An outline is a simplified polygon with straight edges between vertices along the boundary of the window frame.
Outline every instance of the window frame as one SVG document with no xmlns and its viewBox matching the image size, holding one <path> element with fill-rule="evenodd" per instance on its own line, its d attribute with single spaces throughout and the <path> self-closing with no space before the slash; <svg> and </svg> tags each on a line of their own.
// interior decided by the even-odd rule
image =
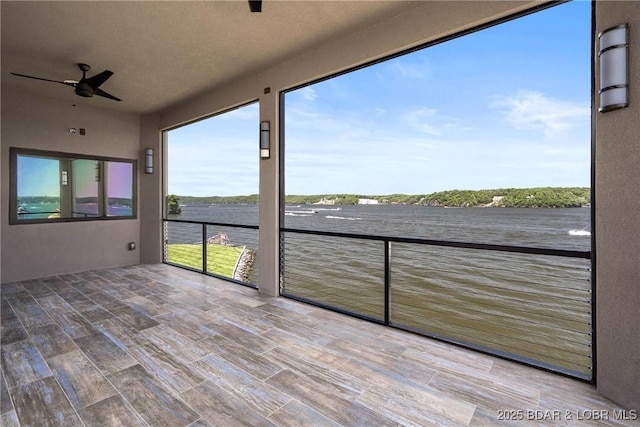
<svg viewBox="0 0 640 427">
<path fill-rule="evenodd" d="M 37 224 L 110 220 L 126 220 L 137 219 L 138 201 L 138 184 L 137 159 L 131 159 L 101 156 L 97 156 L 86 154 L 63 152 L 15 147 L 10 147 L 10 162 L 9 221 L 9 225 L 28 224 Z M 47 218 L 25 219 L 18 218 L 18 156 L 25 156 L 47 158 L 66 161 L 71 164 L 73 160 L 87 160 L 100 162 L 100 180 L 98 184 L 98 207 L 96 216 L 80 217 L 71 216 L 56 218 Z M 132 173 L 131 179 L 132 203 L 132 215 L 109 215 L 106 172 L 106 166 L 107 162 L 131 164 Z M 71 198 L 73 190 L 69 189 L 69 199 L 68 203 L 70 207 L 74 202 Z M 68 185 L 72 188 L 75 184 L 71 175 Z"/>
<path fill-rule="evenodd" d="M 278 205 L 279 209 L 278 224 L 279 261 L 278 272 L 280 295 L 327 309 L 367 320 L 372 320 L 353 313 L 308 299 L 291 296 L 284 293 L 284 279 L 286 271 L 284 262 L 285 232 L 290 231 L 285 224 L 285 195 L 286 141 L 285 134 L 286 94 L 381 63 L 395 59 L 461 37 L 499 25 L 564 4 L 571 0 L 550 0 L 520 11 L 410 47 L 358 64 L 335 70 L 324 75 L 306 80 L 284 87 L 278 91 L 278 140 L 279 144 L 278 171 Z M 591 215 L 590 260 L 591 297 L 589 303 L 591 310 L 591 352 L 592 364 L 590 377 L 584 378 L 546 366 L 537 365 L 528 359 L 516 359 L 490 351 L 490 349 L 453 341 L 444 336 L 436 336 L 413 330 L 409 331 L 425 336 L 448 342 L 494 356 L 500 357 L 529 366 L 595 385 L 598 375 L 596 315 L 597 311 L 596 288 L 597 288 L 596 273 L 597 258 L 596 251 L 596 185 L 595 172 L 596 168 L 595 155 L 597 102 L 596 82 L 594 78 L 596 70 L 596 63 L 594 59 L 596 38 L 591 36 L 590 99 L 591 110 L 590 161 Z M 596 25 L 596 0 L 590 0 L 591 6 L 590 22 L 592 36 Z M 389 322 L 387 326 L 404 330 L 410 330 Z M 320 234 L 330 233 L 341 234 L 330 231 L 319 231 Z M 307 230 L 312 234 L 318 230 Z"/>
</svg>

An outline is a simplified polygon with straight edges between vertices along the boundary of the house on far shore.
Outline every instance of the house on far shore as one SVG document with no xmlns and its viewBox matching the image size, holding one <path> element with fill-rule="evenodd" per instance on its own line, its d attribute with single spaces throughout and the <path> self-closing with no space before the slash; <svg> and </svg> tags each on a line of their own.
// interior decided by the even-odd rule
<svg viewBox="0 0 640 427">
<path fill-rule="evenodd" d="M 330 199 L 324 198 L 319 201 L 313 204 L 326 205 L 334 205 L 336 200 L 334 199 Z"/>
<path fill-rule="evenodd" d="M 374 205 L 379 203 L 378 200 L 372 199 L 359 199 L 358 202 L 358 204 L 363 205 Z"/>
</svg>

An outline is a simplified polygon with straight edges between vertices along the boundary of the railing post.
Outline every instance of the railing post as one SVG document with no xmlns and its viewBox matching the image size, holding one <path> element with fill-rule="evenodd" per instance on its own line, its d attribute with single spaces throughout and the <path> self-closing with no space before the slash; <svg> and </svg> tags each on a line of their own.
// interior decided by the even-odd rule
<svg viewBox="0 0 640 427">
<path fill-rule="evenodd" d="M 207 272 L 207 225 L 203 223 L 202 226 L 202 256 L 203 262 L 202 271 L 205 275 Z"/>
<path fill-rule="evenodd" d="M 391 278 L 390 267 L 390 251 L 391 243 L 387 238 L 384 241 L 384 324 L 388 326 L 390 323 L 390 282 Z"/>
</svg>

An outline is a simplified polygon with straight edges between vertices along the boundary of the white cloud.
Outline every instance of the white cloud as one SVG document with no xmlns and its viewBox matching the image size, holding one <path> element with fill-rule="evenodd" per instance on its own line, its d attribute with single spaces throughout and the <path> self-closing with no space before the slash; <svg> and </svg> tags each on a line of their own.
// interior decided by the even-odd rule
<svg viewBox="0 0 640 427">
<path fill-rule="evenodd" d="M 312 111 L 301 108 L 289 107 L 287 110 L 285 117 L 286 126 L 288 127 L 302 129 L 306 131 L 311 130 L 331 131 L 335 132 L 346 128 L 348 125 L 345 121 L 344 117 L 337 117 L 330 114 Z"/>
<path fill-rule="evenodd" d="M 387 112 L 386 109 L 385 109 L 377 107 L 375 108 L 374 109 L 373 118 L 380 118 L 386 115 Z"/>
<path fill-rule="evenodd" d="M 525 91 L 520 91 L 514 95 L 499 97 L 489 106 L 502 110 L 506 119 L 518 130 L 542 130 L 547 137 L 552 137 L 565 132 L 590 119 L 590 107 L 578 103 L 550 98 L 539 92 Z"/>
<path fill-rule="evenodd" d="M 408 111 L 402 116 L 401 120 L 407 123 L 412 128 L 426 134 L 434 136 L 440 136 L 453 129 L 460 127 L 454 122 L 458 121 L 454 118 L 440 115 L 436 109 L 425 107 L 417 107 Z"/>
<path fill-rule="evenodd" d="M 257 102 L 256 102 L 249 105 L 240 107 L 234 110 L 229 111 L 214 117 L 221 120 L 232 120 L 236 119 L 254 121 L 259 119 L 259 106 Z"/>
<path fill-rule="evenodd" d="M 430 67 L 425 58 L 419 63 L 411 62 L 404 58 L 396 58 L 388 63 L 389 69 L 397 76 L 404 79 L 419 79 L 426 78 L 428 75 Z"/>
<path fill-rule="evenodd" d="M 308 86 L 298 90 L 298 92 L 302 98 L 303 99 L 309 101 L 314 101 L 317 97 L 318 96 L 316 91 L 315 91 L 312 87 Z"/>
</svg>

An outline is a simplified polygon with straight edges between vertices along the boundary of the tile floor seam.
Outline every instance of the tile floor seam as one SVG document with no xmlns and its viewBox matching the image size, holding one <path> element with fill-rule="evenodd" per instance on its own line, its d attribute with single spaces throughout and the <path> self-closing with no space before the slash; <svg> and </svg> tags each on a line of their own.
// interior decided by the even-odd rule
<svg viewBox="0 0 640 427">
<path fill-rule="evenodd" d="M 105 376 L 106 379 L 111 385 L 118 393 L 117 395 L 121 398 L 130 409 L 138 418 L 138 419 L 144 423 L 149 427 L 153 427 L 146 420 L 131 403 L 121 392 L 109 379 L 109 378 Z M 90 427 L 92 426 L 88 426 L 86 427 Z"/>
<path fill-rule="evenodd" d="M 116 394 L 107 397 L 97 402 L 95 402 L 80 409 L 80 410 L 85 409 L 91 406 L 101 402 L 116 395 L 123 399 L 140 419 L 146 422 L 141 416 L 135 408 L 128 402 L 124 396 L 120 391 L 110 380 L 103 370 L 98 367 L 92 358 L 79 346 L 77 344 L 74 339 L 70 339 L 74 344 L 83 355 L 100 374 L 105 381 L 116 391 Z M 67 396 L 67 398 L 74 409 L 76 409 L 75 406 Z M 84 420 L 80 417 L 79 410 L 75 410 L 82 421 L 84 424 Z M 66 393 L 60 384 L 60 386 L 65 394 L 66 396 Z M 102 333 L 101 331 L 96 333 Z"/>
<path fill-rule="evenodd" d="M 82 424 L 83 425 L 87 427 L 92 427 L 90 426 L 86 426 L 86 424 L 79 414 L 78 410 L 73 403 L 69 397 L 66 391 L 62 386 L 58 380 L 54 373 L 53 377 L 57 384 L 60 389 L 66 398 L 74 412 Z"/>
<path fill-rule="evenodd" d="M 146 297 L 137 293 L 152 295 L 160 295 L 164 298 L 171 298 L 171 296 L 180 293 L 180 282 L 185 280 L 194 282 L 187 285 L 189 289 L 183 289 L 181 294 L 188 294 L 190 298 L 199 298 L 202 294 L 204 287 L 218 287 L 216 282 L 206 282 L 208 285 L 203 285 L 204 281 L 202 281 L 198 278 L 189 277 L 185 279 L 179 274 L 174 274 L 173 270 L 169 270 L 163 266 L 155 266 L 153 271 L 144 269 L 139 267 L 107 269 L 99 276 L 109 278 L 108 287 L 120 295 L 126 295 L 128 290 L 134 294 Z M 612 403 L 606 401 L 598 394 L 591 389 L 586 389 L 583 387 L 577 387 L 572 383 L 562 382 L 559 390 L 553 385 L 557 383 L 556 378 L 551 378 L 538 371 L 533 371 L 509 364 L 505 363 L 500 365 L 492 359 L 490 364 L 486 361 L 488 373 L 492 376 L 495 375 L 495 379 L 497 386 L 492 383 L 485 383 L 489 394 L 493 388 L 498 393 L 493 396 L 499 396 L 500 391 L 498 387 L 500 383 L 500 376 L 503 375 L 506 381 L 513 382 L 519 372 L 523 372 L 522 380 L 533 385 L 539 385 L 537 396 L 537 408 L 551 408 L 557 405 L 562 405 L 564 401 L 560 392 L 565 389 L 567 394 L 574 390 L 577 394 L 568 405 L 576 405 L 579 407 L 583 407 L 591 405 L 602 405 L 611 408 Z M 471 351 L 461 351 L 456 348 L 453 349 L 452 358 L 441 358 L 440 354 L 445 355 L 450 348 L 439 343 L 435 343 L 437 352 L 428 357 L 438 359 L 437 363 L 429 366 L 433 374 L 425 379 L 421 384 L 441 396 L 447 396 L 460 399 L 459 395 L 449 393 L 438 390 L 432 386 L 439 380 L 448 375 L 448 382 L 454 380 L 459 375 L 463 373 L 461 369 L 469 363 L 461 363 L 466 360 L 472 361 L 480 355 Z M 89 285 L 82 285 L 81 280 L 93 278 L 92 274 L 84 276 L 80 274 L 68 277 L 60 276 L 57 280 L 68 283 L 69 289 L 65 290 L 64 286 L 54 281 L 49 284 L 53 287 L 56 288 L 57 292 L 51 289 L 44 283 L 42 284 L 53 293 L 51 295 L 61 299 L 70 307 L 71 313 L 76 313 L 90 324 L 97 328 L 97 332 L 105 333 L 104 331 L 98 328 L 96 324 L 102 321 L 92 321 L 84 314 L 77 309 L 84 307 L 84 303 L 81 298 L 75 304 L 71 293 L 64 293 L 72 288 L 78 292 L 80 296 L 99 291 L 91 291 Z M 285 368 L 278 364 L 280 370 L 262 379 L 256 377 L 249 373 L 241 367 L 235 364 L 228 356 L 224 357 L 214 351 L 216 349 L 206 348 L 207 353 L 201 357 L 187 362 L 185 366 L 189 369 L 194 369 L 193 363 L 200 361 L 211 355 L 215 354 L 227 361 L 254 378 L 257 378 L 258 384 L 263 385 L 269 380 L 283 371 Z M 285 316 L 288 311 L 297 315 L 312 317 L 318 313 L 312 313 L 300 314 L 304 309 L 308 311 L 308 308 L 304 307 L 300 308 L 294 306 L 287 308 L 289 304 L 284 304 L 281 303 L 272 305 L 276 308 L 272 312 L 263 310 L 257 317 L 276 316 L 278 317 Z M 495 417 L 495 414 L 490 414 L 493 410 L 492 406 L 482 403 L 475 403 L 473 411 L 471 415 L 470 422 L 475 425 L 482 422 L 490 416 Z M 52 324 L 61 329 L 64 336 L 70 339 L 74 344 L 75 348 L 79 348 L 75 342 L 62 327 L 58 321 L 50 315 L 48 310 L 44 308 L 40 301 L 43 295 L 36 291 L 32 295 L 28 288 L 21 285 L 24 292 L 30 295 L 43 310 L 52 321 Z M 142 292 L 137 286 L 146 285 L 146 283 L 130 284 L 124 282 L 136 279 L 124 279 L 125 275 L 133 274 L 141 275 L 142 272 L 150 280 L 154 281 L 159 285 L 148 287 L 149 291 Z M 255 305 L 244 298 L 255 298 L 248 294 L 240 292 L 237 297 L 243 300 L 241 304 L 233 305 L 232 311 L 239 313 L 243 312 L 247 313 L 257 309 L 259 310 L 260 305 Z M 47 365 L 59 387 L 61 387 L 59 382 L 47 359 L 44 359 L 43 354 L 39 346 L 35 345 L 34 338 L 34 332 L 30 332 L 26 329 L 21 317 L 17 315 L 14 309 L 14 313 L 18 319 L 18 324 L 25 329 L 27 337 L 36 348 Z M 327 317 L 329 324 L 337 324 L 344 322 L 349 325 L 349 329 L 358 334 L 358 329 L 367 330 L 368 325 L 354 324 L 347 318 L 336 318 L 332 315 Z M 198 415 L 198 420 L 206 420 L 199 412 L 194 410 L 191 406 L 178 392 L 163 382 L 162 387 L 167 393 L 182 402 L 196 414 Z M 216 291 L 214 296 L 206 299 L 212 304 L 223 304 L 217 300 L 225 297 L 232 303 L 235 296 L 227 294 L 228 290 L 224 284 L 219 286 L 220 292 Z M 168 325 L 169 320 L 159 319 L 155 316 L 151 316 L 143 310 L 133 307 L 131 301 L 123 301 L 116 298 L 112 297 L 122 305 L 118 307 L 128 307 L 135 310 L 152 319 L 160 324 Z M 268 357 L 273 362 L 269 356 L 270 352 L 278 348 L 288 348 L 286 343 L 280 343 L 271 348 L 264 348 L 260 347 L 251 353 L 264 357 Z M 411 348 L 410 344 L 400 352 L 396 352 L 396 347 L 392 345 L 393 351 L 384 354 L 386 354 L 398 363 L 408 353 Z M 323 321 L 310 326 L 311 322 L 300 323 L 301 327 L 313 329 L 319 333 L 326 333 L 330 328 L 326 323 L 323 327 Z M 278 411 L 294 400 L 299 402 L 296 398 L 288 393 L 283 393 L 289 400 L 285 403 L 278 402 L 279 407 L 272 409 L 271 407 L 267 417 L 272 417 Z M 338 364 L 334 359 L 332 369 L 338 369 L 342 368 L 351 361 L 359 360 L 357 355 L 343 357 Z M 144 423 L 146 422 L 124 397 L 116 387 L 109 380 L 109 384 L 117 391 L 116 395 L 125 401 L 131 411 Z M 138 364 L 142 366 L 139 359 L 129 350 L 132 348 L 138 348 L 141 344 L 134 343 L 123 348 L 118 345 L 130 357 Z M 263 342 L 268 342 L 266 335 L 268 332 L 276 330 L 287 330 L 272 326 L 268 329 L 262 330 L 254 335 L 258 338 L 264 338 Z M 368 391 L 372 389 L 373 384 L 367 384 L 353 400 L 362 404 L 362 396 Z M 327 347 L 320 342 L 319 335 L 317 340 L 308 340 L 304 338 L 306 342 L 310 343 L 310 349 Z M 393 334 L 394 330 L 386 331 L 376 334 L 370 334 L 374 340 L 384 340 L 383 334 Z M 114 320 L 120 318 L 113 313 L 101 304 L 90 298 L 88 299 L 111 315 Z M 237 321 L 256 322 L 256 316 L 252 315 L 250 316 L 242 316 L 243 321 L 238 317 Z M 209 380 L 204 376 L 197 384 L 189 386 L 188 391 Z M 120 333 L 132 334 L 131 336 L 137 335 L 135 329 L 130 327 Z M 316 407 L 308 406 L 334 422 L 338 423 Z M 394 337 L 391 340 L 392 344 L 401 344 L 402 336 Z M 205 337 L 197 340 L 184 336 L 192 342 L 202 344 L 200 342 L 209 338 Z M 348 335 L 340 334 L 342 337 L 331 334 L 332 338 L 345 340 Z M 429 347 L 431 344 L 428 338 L 424 338 L 424 347 Z M 119 276 L 124 278 L 122 284 L 114 284 Z M 450 365 L 449 359 L 458 360 L 459 365 Z M 526 399 L 521 403 L 531 405 L 531 400 L 527 400 L 527 396 L 522 396 Z M 519 399 L 518 393 L 512 394 L 515 403 Z M 12 394 L 10 392 L 11 403 L 14 407 L 13 411 L 16 412 Z M 110 294 L 106 288 L 100 291 L 106 295 Z M 412 369 L 411 363 L 401 369 Z M 79 409 L 71 403 L 78 416 Z M 188 298 L 179 296 L 181 300 L 187 302 Z M 70 401 L 63 388 L 62 390 L 66 399 Z M 106 377 L 105 373 L 99 370 L 101 376 Z M 383 358 L 376 363 L 381 363 L 387 359 Z M 167 314 L 174 311 L 171 309 L 167 309 Z M 313 362 L 323 364 L 330 359 L 325 359 L 325 362 Z M 509 394 L 511 389 L 507 388 L 505 392 Z M 454 369 L 442 369 L 443 365 L 446 368 L 451 367 Z M 9 302 L 12 311 L 15 307 Z M 60 294 L 65 295 L 67 299 L 62 298 Z M 417 363 L 422 358 L 415 358 Z M 83 355 L 88 358 L 82 349 L 81 350 Z M 186 304 L 181 303 L 184 307 L 188 309 Z M 156 309 L 160 310 L 157 305 L 153 305 Z M 472 368 L 472 366 L 467 366 L 466 370 Z M 424 348 L 421 344 L 417 349 Z M 469 374 L 474 378 L 473 371 Z M 156 326 L 154 326 L 141 331 L 148 330 Z M 177 329 L 175 333 L 182 334 Z M 531 378 L 525 376 L 531 373 Z M 192 424 L 198 424 L 196 419 Z M 354 344 L 353 345 L 361 346 L 364 344 Z M 340 352 L 343 356 L 348 353 Z M 94 367 L 95 363 L 89 358 Z M 480 377 L 477 381 L 484 381 Z M 529 398 L 533 397 L 533 394 L 529 394 Z M 372 331 L 377 332 L 377 329 L 371 329 Z M 11 290 L 21 289 L 16 287 Z M 117 291 L 118 287 L 123 291 Z M 3 293 L 3 300 L 5 295 L 10 295 Z M 53 303 L 60 300 L 52 300 Z M 264 303 L 270 303 L 266 299 Z M 439 385 L 441 389 L 444 383 Z M 254 332 L 257 329 L 251 328 Z M 354 376 L 357 380 L 360 377 Z M 152 376 L 152 371 L 148 373 Z M 375 407 L 370 409 L 375 411 Z M 287 317 L 281 317 L 286 320 Z M 483 367 L 485 362 L 483 358 Z M 200 371 L 194 371 L 196 374 Z M 403 423 L 397 423 L 399 426 Z"/>
<path fill-rule="evenodd" d="M 18 321 L 25 332 L 26 332 L 27 336 L 30 336 L 30 334 L 28 330 L 20 318 L 17 314 L 15 309 L 12 304 L 10 300 L 7 297 L 7 302 L 10 306 L 14 315 Z"/>
</svg>

